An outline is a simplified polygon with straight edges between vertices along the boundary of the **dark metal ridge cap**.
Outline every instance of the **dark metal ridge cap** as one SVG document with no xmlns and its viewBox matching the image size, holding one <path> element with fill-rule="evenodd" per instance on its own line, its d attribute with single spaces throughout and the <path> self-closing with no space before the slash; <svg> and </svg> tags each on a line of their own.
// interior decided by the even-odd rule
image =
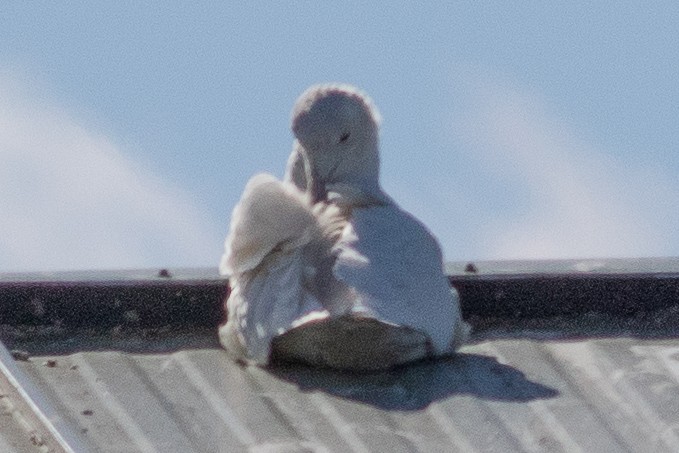
<svg viewBox="0 0 679 453">
<path fill-rule="evenodd" d="M 50 273 L 0 274 L 0 325 L 11 326 L 22 325 L 89 328 L 143 327 L 215 327 L 226 319 L 223 304 L 228 292 L 228 281 L 213 268 L 197 269 L 160 269 Z M 459 291 L 463 314 L 467 317 L 519 319 L 580 315 L 586 313 L 598 313 L 625 316 L 676 306 L 679 302 L 679 258 L 638 258 L 628 259 L 526 261 L 489 261 L 449 263 L 446 267 L 450 282 Z"/>
<path fill-rule="evenodd" d="M 75 327 L 84 328 L 110 328 L 124 326 L 147 328 L 173 326 L 194 326 L 217 325 L 224 318 L 223 301 L 228 293 L 228 281 L 217 274 L 216 269 L 168 270 L 156 270 L 116 271 L 99 271 L 27 274 L 6 274 L 0 277 L 0 326 L 30 325 L 37 326 L 53 326 L 58 329 Z"/>
<path fill-rule="evenodd" d="M 679 302 L 679 258 L 663 258 L 542 260 L 534 261 L 487 261 L 447 264 L 446 269 L 451 283 L 460 293 L 463 313 L 467 316 L 505 318 L 510 319 L 547 318 L 557 316 L 577 316 L 589 313 L 628 317 L 677 306 Z"/>
</svg>

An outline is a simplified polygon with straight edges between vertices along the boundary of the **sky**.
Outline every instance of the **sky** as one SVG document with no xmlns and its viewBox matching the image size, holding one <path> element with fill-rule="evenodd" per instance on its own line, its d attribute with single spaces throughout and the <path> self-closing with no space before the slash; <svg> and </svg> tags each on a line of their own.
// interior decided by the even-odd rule
<svg viewBox="0 0 679 453">
<path fill-rule="evenodd" d="M 386 192 L 428 226 L 441 243 L 446 261 L 671 256 L 679 256 L 679 56 L 679 3 L 672 1 L 642 2 L 429 2 L 392 2 L 389 7 L 369 2 L 131 2 L 7 2 L 0 5 L 0 272 L 217 266 L 233 209 L 250 175 L 265 171 L 281 177 L 291 147 L 290 112 L 296 98 L 310 85 L 326 82 L 348 82 L 369 93 L 381 114 L 382 185 Z"/>
</svg>

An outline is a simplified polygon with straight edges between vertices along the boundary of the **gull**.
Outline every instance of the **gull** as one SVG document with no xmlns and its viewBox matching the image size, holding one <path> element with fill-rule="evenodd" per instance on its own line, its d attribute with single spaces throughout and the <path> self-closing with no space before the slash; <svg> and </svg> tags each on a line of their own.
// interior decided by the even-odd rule
<svg viewBox="0 0 679 453">
<path fill-rule="evenodd" d="M 295 141 L 283 182 L 268 174 L 255 175 L 248 183 L 242 197 L 234 211 L 220 271 L 229 276 L 231 291 L 227 303 L 228 321 L 219 329 L 221 343 L 235 359 L 261 365 L 276 361 L 296 361 L 318 366 L 354 370 L 380 370 L 426 358 L 452 354 L 466 339 L 470 328 L 461 318 L 458 293 L 449 284 L 444 272 L 441 250 L 435 238 L 423 224 L 401 208 L 382 189 L 379 183 L 379 113 L 367 96 L 350 85 L 315 85 L 302 94 L 293 108 L 292 125 Z"/>
</svg>

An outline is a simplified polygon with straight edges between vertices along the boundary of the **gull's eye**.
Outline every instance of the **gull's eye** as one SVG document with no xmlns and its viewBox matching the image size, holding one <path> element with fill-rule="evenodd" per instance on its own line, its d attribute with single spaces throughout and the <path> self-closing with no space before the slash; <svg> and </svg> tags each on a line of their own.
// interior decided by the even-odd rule
<svg viewBox="0 0 679 453">
<path fill-rule="evenodd" d="M 346 132 L 340 137 L 339 142 L 342 143 L 346 142 L 349 137 L 350 137 L 350 133 L 348 132 Z"/>
</svg>

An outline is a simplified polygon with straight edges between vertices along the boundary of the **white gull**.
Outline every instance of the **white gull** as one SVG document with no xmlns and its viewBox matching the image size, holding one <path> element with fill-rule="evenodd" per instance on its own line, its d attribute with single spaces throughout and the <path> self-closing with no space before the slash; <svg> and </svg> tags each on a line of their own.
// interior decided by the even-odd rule
<svg viewBox="0 0 679 453">
<path fill-rule="evenodd" d="M 428 357 L 450 354 L 464 341 L 469 329 L 460 316 L 458 293 L 451 288 L 443 271 L 442 255 L 437 241 L 424 225 L 402 209 L 382 191 L 379 182 L 378 113 L 367 96 L 347 85 L 323 85 L 310 88 L 298 100 L 293 110 L 292 128 L 296 139 L 284 182 L 265 174 L 256 175 L 248 183 L 241 200 L 234 210 L 220 271 L 230 276 L 231 292 L 227 303 L 228 321 L 220 330 L 220 341 L 234 358 L 263 365 L 273 360 L 291 360 L 344 369 L 381 369 Z"/>
</svg>

